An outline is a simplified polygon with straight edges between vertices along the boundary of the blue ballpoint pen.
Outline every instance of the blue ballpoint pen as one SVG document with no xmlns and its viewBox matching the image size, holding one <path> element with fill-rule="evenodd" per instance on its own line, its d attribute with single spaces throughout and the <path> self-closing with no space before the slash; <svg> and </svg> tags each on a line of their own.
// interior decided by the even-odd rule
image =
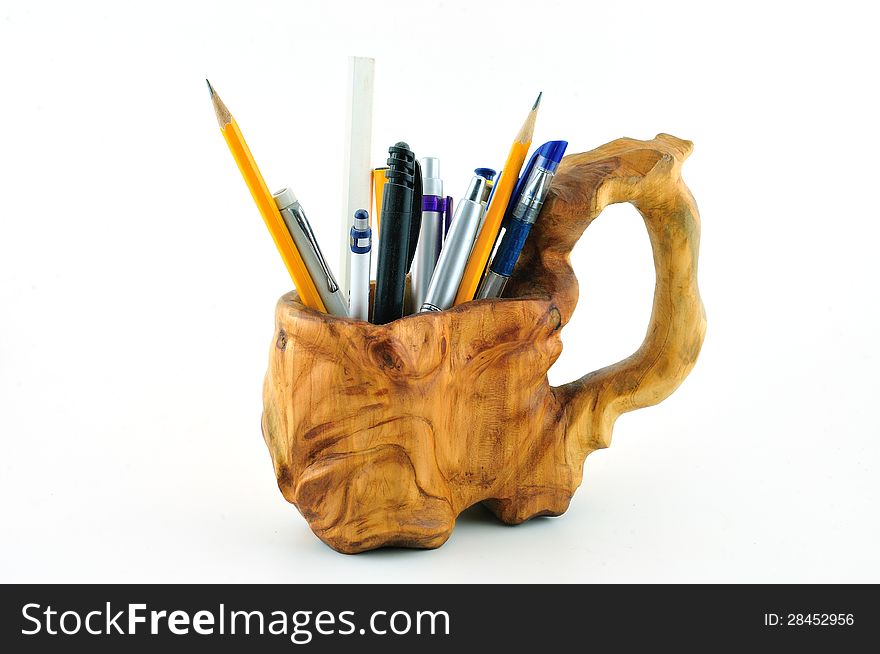
<svg viewBox="0 0 880 654">
<path fill-rule="evenodd" d="M 505 286 L 512 273 L 526 239 L 540 212 L 553 177 L 568 145 L 567 141 L 551 141 L 544 144 L 537 149 L 528 163 L 511 196 L 512 200 L 502 222 L 502 233 L 499 237 L 499 244 L 477 293 L 475 299 L 494 298 L 501 297 Z"/>
</svg>

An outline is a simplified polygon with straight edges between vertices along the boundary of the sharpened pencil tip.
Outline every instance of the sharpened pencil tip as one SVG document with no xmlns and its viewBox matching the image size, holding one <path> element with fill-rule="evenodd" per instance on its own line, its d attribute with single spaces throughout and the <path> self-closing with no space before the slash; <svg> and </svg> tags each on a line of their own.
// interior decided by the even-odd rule
<svg viewBox="0 0 880 654">
<path fill-rule="evenodd" d="M 519 143 L 524 144 L 530 143 L 533 135 L 538 109 L 542 96 L 542 92 L 540 92 L 536 99 L 534 104 L 520 130 L 516 139 Z"/>
<path fill-rule="evenodd" d="M 206 82 L 208 86 L 212 103 L 221 129 L 233 121 L 231 114 L 213 88 L 209 81 L 206 78 Z"/>
</svg>

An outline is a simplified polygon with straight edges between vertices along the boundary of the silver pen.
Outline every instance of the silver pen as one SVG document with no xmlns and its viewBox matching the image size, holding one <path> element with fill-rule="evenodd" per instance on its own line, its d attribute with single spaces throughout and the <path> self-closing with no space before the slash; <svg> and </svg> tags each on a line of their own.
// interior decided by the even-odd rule
<svg viewBox="0 0 880 654">
<path fill-rule="evenodd" d="M 487 181 L 484 177 L 474 175 L 464 197 L 458 204 L 425 298 L 419 311 L 441 311 L 452 306 L 477 233 L 477 229 L 485 207 L 481 202 Z"/>
<path fill-rule="evenodd" d="M 439 159 L 434 157 L 421 158 L 422 178 L 422 218 L 415 258 L 412 268 L 412 294 L 414 307 L 421 307 L 425 300 L 430 282 L 441 251 L 443 236 L 443 217 L 446 201 L 443 195 L 443 184 L 439 174 Z"/>
<path fill-rule="evenodd" d="M 340 288 L 322 253 L 302 207 L 292 190 L 285 188 L 273 194 L 273 198 L 286 226 L 328 312 L 334 316 L 348 317 L 348 310 Z"/>
</svg>

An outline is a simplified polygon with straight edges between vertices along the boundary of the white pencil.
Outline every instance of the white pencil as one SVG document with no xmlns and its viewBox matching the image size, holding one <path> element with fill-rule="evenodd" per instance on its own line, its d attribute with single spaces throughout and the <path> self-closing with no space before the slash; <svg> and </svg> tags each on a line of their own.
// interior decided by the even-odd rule
<svg viewBox="0 0 880 654">
<path fill-rule="evenodd" d="M 371 151 L 372 115 L 374 80 L 374 58 L 353 57 L 350 59 L 345 144 L 345 161 L 343 177 L 343 205 L 340 240 L 340 283 L 344 297 L 349 297 L 351 269 L 350 262 L 349 231 L 352 225 L 352 217 L 357 209 L 369 209 L 371 197 Z"/>
</svg>

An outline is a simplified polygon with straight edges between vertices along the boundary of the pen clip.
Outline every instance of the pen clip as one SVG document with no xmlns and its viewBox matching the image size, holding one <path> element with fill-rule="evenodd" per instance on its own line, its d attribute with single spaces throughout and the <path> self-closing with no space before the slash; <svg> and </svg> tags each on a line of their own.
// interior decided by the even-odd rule
<svg viewBox="0 0 880 654">
<path fill-rule="evenodd" d="M 405 270 L 410 270 L 413 262 L 421 228 L 422 217 L 423 189 L 423 184 L 422 171 L 420 162 L 416 159 L 414 162 L 414 173 L 413 196 L 412 209 L 406 267 Z"/>
<path fill-rule="evenodd" d="M 301 208 L 298 204 L 293 212 L 297 221 L 307 238 L 326 278 L 328 289 L 332 294 L 338 291 L 339 287 L 321 251 L 316 238 L 307 219 L 306 218 Z"/>
<path fill-rule="evenodd" d="M 445 199 L 445 209 L 443 217 L 443 234 L 444 240 L 451 226 L 452 219 L 454 215 L 453 212 L 453 197 L 448 195 Z"/>
</svg>

